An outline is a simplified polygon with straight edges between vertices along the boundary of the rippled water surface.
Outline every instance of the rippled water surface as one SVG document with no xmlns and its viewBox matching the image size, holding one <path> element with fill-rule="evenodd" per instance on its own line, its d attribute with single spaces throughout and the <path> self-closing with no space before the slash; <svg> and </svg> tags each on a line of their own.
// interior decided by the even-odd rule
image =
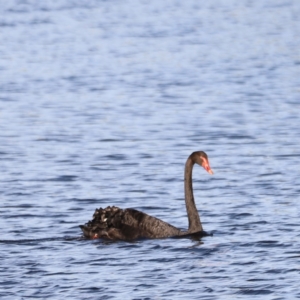
<svg viewBox="0 0 300 300">
<path fill-rule="evenodd" d="M 16 1 L 2 2 L 0 24 L 0 178 L 1 182 L 0 299 L 300 299 L 299 169 L 300 149 L 300 1 L 241 1 L 235 0 L 191 1 L 144 1 L 140 0 L 110 1 Z M 79 225 L 90 220 L 96 207 L 114 205 L 139 209 L 181 228 L 187 228 L 183 189 L 183 169 L 187 156 L 194 150 L 207 151 L 215 175 L 210 176 L 197 166 L 194 170 L 194 192 L 204 229 L 214 234 L 201 240 L 181 239 L 142 240 L 130 243 L 82 239 Z"/>
</svg>

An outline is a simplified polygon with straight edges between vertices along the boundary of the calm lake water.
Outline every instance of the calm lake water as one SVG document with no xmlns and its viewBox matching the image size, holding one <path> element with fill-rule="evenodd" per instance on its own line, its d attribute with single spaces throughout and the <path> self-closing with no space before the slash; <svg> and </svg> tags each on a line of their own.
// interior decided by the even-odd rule
<svg viewBox="0 0 300 300">
<path fill-rule="evenodd" d="M 14 0 L 1 3 L 0 34 L 0 193 L 1 197 L 0 280 L 0 299 L 300 299 L 300 195 L 299 161 L 300 157 L 300 4 L 298 0 L 241 1 L 237 0 L 187 1 L 130 0 L 120 1 L 20 1 Z M 212 177 L 198 167 L 194 168 L 194 191 L 197 205 L 205 230 L 214 234 L 199 241 L 188 239 L 143 240 L 130 243 L 82 239 L 79 226 L 91 219 L 95 208 L 111 205 L 136 208 L 181 228 L 187 228 L 183 189 L 183 169 L 187 155 L 196 150 L 206 150 L 215 173 Z"/>
</svg>

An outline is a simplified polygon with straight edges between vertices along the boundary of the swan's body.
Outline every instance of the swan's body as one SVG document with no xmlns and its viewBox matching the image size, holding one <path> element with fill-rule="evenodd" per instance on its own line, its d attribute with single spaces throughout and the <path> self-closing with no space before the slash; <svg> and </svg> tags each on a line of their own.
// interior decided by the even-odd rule
<svg viewBox="0 0 300 300">
<path fill-rule="evenodd" d="M 111 207 L 96 209 L 92 220 L 85 224 L 80 226 L 85 237 L 90 238 L 103 238 L 117 240 L 133 240 L 139 238 L 162 238 L 180 236 L 198 233 L 204 233 L 198 212 L 195 203 L 193 195 L 192 178 L 192 173 L 193 165 L 196 163 L 200 165 L 208 172 L 212 174 L 206 153 L 202 151 L 191 153 L 186 162 L 185 169 L 185 200 L 189 223 L 189 228 L 187 231 L 183 231 L 161 220 L 134 209 L 122 209 L 113 206 Z"/>
</svg>

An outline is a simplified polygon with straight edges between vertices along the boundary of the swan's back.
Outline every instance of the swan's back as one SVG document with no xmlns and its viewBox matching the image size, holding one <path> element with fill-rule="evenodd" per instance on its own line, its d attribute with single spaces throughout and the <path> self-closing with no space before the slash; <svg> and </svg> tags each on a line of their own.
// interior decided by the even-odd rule
<svg viewBox="0 0 300 300">
<path fill-rule="evenodd" d="M 163 221 L 144 213 L 134 209 L 123 209 L 113 206 L 112 207 L 108 206 L 107 208 L 102 208 L 96 209 L 92 220 L 85 224 L 80 226 L 85 237 L 92 238 L 103 238 L 115 240 L 117 239 L 124 240 L 133 240 L 139 238 L 161 238 L 181 235 L 181 231 L 175 227 Z"/>
</svg>

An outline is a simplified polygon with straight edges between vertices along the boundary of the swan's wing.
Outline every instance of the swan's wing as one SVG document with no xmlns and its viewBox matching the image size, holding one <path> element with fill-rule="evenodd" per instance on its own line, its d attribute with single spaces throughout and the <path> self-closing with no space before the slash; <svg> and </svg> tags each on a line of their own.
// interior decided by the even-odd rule
<svg viewBox="0 0 300 300">
<path fill-rule="evenodd" d="M 112 239 L 131 240 L 139 238 L 159 238 L 175 236 L 180 234 L 180 230 L 173 226 L 161 220 L 134 209 L 127 209 L 123 210 L 115 206 L 111 207 L 96 209 L 92 220 L 85 224 L 80 226 L 85 236 L 89 238 L 105 238 Z"/>
</svg>

